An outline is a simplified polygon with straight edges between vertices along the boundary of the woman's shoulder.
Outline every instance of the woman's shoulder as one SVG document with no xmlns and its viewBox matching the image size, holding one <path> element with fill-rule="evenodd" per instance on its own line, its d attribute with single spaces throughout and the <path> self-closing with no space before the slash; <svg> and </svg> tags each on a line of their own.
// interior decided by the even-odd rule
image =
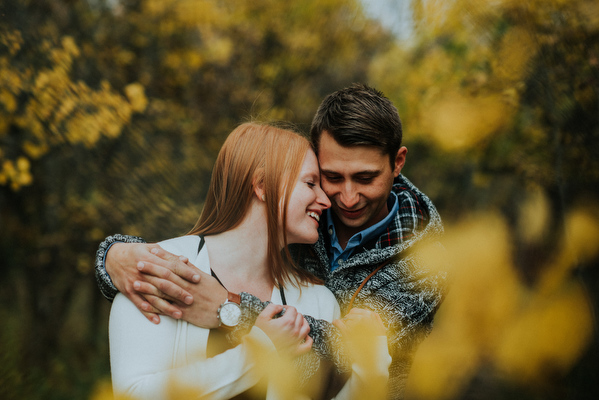
<svg viewBox="0 0 599 400">
<path fill-rule="evenodd" d="M 173 254 L 177 255 L 181 255 L 192 259 L 197 256 L 198 248 L 200 241 L 200 237 L 196 235 L 187 235 L 162 241 L 158 243 L 163 249 Z"/>
<path fill-rule="evenodd" d="M 109 322 L 110 329 L 113 334 L 118 331 L 137 330 L 142 330 L 151 329 L 155 332 L 166 332 L 170 335 L 176 328 L 178 321 L 168 316 L 161 316 L 161 323 L 157 325 L 151 323 L 147 319 L 137 308 L 134 303 L 123 294 L 118 292 L 113 301 L 111 307 Z"/>
</svg>

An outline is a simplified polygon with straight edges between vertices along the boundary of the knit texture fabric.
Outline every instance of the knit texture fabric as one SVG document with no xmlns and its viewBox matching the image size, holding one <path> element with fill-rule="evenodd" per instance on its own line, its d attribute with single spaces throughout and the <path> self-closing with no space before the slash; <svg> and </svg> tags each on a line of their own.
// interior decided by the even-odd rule
<svg viewBox="0 0 599 400">
<path fill-rule="evenodd" d="M 100 244 L 96 253 L 95 266 L 95 275 L 97 283 L 101 292 L 108 300 L 112 301 L 118 292 L 118 290 L 113 283 L 109 275 L 106 271 L 104 262 L 107 253 L 110 247 L 115 243 L 121 242 L 128 243 L 147 243 L 143 238 L 129 235 L 116 234 L 108 237 Z"/>
<path fill-rule="evenodd" d="M 342 316 L 348 312 L 349 301 L 365 278 L 378 266 L 390 258 L 394 259 L 374 275 L 361 290 L 354 301 L 354 307 L 369 309 L 379 314 L 387 328 L 388 343 L 392 361 L 390 368 L 389 399 L 403 399 L 407 379 L 417 347 L 432 329 L 434 316 L 443 299 L 447 284 L 448 267 L 441 270 L 425 263 L 421 257 L 420 245 L 433 246 L 443 252 L 439 239 L 443 234 L 443 227 L 440 215 L 429 198 L 420 191 L 404 176 L 400 175 L 394 182 L 393 190 L 398 196 L 400 204 L 399 211 L 384 234 L 358 250 L 336 269 L 330 272 L 328 247 L 330 240 L 325 226 L 322 222 L 318 241 L 314 246 L 300 245 L 289 246 L 293 256 L 299 265 L 324 280 L 325 284 L 335 295 L 340 305 Z M 320 356 L 335 363 L 341 372 L 349 372 L 350 363 L 342 348 L 340 333 L 331 323 L 306 316 L 311 328 L 310 336 L 314 339 L 313 349 Z M 247 329 L 267 303 L 262 303 L 252 295 L 243 292 L 241 297 L 243 309 L 243 329 Z"/>
<path fill-rule="evenodd" d="M 403 399 L 406 381 L 417 347 L 432 329 L 434 316 L 443 299 L 447 284 L 447 268 L 440 270 L 426 264 L 421 257 L 420 245 L 435 246 L 442 250 L 440 239 L 443 233 L 441 217 L 430 199 L 413 185 L 408 179 L 401 175 L 395 180 L 392 190 L 397 194 L 400 206 L 398 212 L 384 234 L 357 250 L 334 271 L 330 271 L 328 248 L 330 242 L 323 217 L 318 242 L 314 245 L 291 245 L 290 250 L 297 264 L 322 279 L 338 300 L 342 316 L 348 312 L 349 301 L 364 279 L 378 266 L 390 258 L 394 259 L 370 279 L 358 294 L 354 302 L 354 307 L 369 309 L 379 314 L 387 328 L 388 343 L 392 361 L 389 371 L 389 399 Z M 328 322 L 305 316 L 311 327 L 310 335 L 314 340 L 313 348 L 318 355 L 335 363 L 340 371 L 350 371 L 349 362 L 342 349 L 340 335 L 336 328 Z M 249 329 L 268 302 L 262 302 L 251 294 L 241 293 L 242 322 L 231 335 L 231 340 L 236 340 Z M 116 290 L 104 268 L 103 262 L 108 245 L 105 240 L 100 246 L 96 260 L 96 275 L 100 289 L 109 300 L 115 297 Z M 124 235 L 113 235 L 106 240 L 129 242 L 144 242 L 141 238 Z"/>
</svg>

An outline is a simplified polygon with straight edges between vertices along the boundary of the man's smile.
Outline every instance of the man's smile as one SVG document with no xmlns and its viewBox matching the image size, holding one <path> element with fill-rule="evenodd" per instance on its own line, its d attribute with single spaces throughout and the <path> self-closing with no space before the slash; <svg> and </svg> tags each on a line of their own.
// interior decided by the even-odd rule
<svg viewBox="0 0 599 400">
<path fill-rule="evenodd" d="M 355 210 L 348 210 L 341 207 L 337 206 L 338 209 L 341 214 L 345 217 L 349 219 L 354 219 L 358 218 L 363 215 L 366 209 L 366 206 L 360 208 Z"/>
</svg>

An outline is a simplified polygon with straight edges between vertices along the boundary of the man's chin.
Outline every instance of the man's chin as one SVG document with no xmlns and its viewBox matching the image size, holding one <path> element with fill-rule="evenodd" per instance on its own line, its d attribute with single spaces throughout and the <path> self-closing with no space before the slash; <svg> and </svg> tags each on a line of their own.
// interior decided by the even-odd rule
<svg viewBox="0 0 599 400">
<path fill-rule="evenodd" d="M 343 215 L 339 217 L 339 220 L 343 226 L 349 229 L 355 230 L 361 228 L 365 223 L 365 218 L 361 217 L 362 218 L 348 218 Z"/>
</svg>

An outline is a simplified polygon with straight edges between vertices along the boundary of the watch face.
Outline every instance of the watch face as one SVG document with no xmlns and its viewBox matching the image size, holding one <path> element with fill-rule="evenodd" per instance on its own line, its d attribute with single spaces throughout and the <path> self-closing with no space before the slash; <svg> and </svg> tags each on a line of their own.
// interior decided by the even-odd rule
<svg viewBox="0 0 599 400">
<path fill-rule="evenodd" d="M 237 304 L 228 302 L 220 306 L 219 314 L 219 318 L 222 324 L 226 326 L 232 327 L 238 325 L 241 314 L 241 310 Z"/>
</svg>

